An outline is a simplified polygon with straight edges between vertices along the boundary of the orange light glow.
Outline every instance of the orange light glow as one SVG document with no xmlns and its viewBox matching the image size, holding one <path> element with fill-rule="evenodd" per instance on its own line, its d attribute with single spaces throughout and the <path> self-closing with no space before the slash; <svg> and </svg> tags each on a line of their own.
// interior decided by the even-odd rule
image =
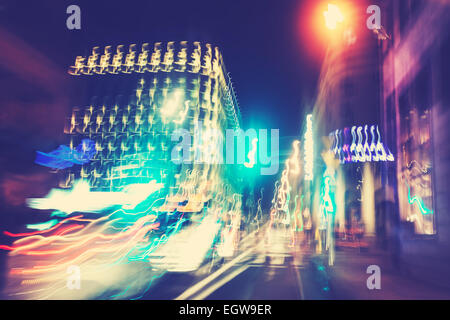
<svg viewBox="0 0 450 320">
<path fill-rule="evenodd" d="M 361 35 L 368 34 L 366 24 L 367 15 L 366 10 L 368 1 L 362 0 L 357 2 L 344 0 L 339 1 L 330 1 L 304 0 L 298 8 L 297 26 L 299 33 L 299 42 L 300 49 L 308 54 L 311 58 L 319 63 L 323 61 L 326 52 L 330 47 L 334 50 L 345 47 L 350 44 L 355 45 L 358 40 L 356 39 L 361 39 Z"/>
</svg>

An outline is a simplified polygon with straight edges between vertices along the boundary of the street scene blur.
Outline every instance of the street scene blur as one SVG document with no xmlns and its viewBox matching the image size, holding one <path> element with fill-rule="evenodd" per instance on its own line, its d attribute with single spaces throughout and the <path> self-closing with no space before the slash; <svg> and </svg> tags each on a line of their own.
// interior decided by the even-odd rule
<svg viewBox="0 0 450 320">
<path fill-rule="evenodd" d="M 80 1 L 76 2 L 44 0 L 22 7 L 16 1 L 0 0 L 0 148 L 0 300 L 94 299 L 169 300 L 381 300 L 450 299 L 450 197 L 445 185 L 450 178 L 450 126 L 450 0 L 352 1 L 293 0 L 228 2 L 220 1 Z"/>
</svg>

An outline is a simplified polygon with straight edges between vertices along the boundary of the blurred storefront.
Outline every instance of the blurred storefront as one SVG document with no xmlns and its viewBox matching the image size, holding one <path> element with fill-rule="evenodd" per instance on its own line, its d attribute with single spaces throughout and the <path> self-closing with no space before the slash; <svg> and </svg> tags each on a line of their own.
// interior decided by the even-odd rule
<svg viewBox="0 0 450 320">
<path fill-rule="evenodd" d="M 444 261 L 450 261 L 450 234 L 449 201 L 446 185 L 449 178 L 448 161 L 450 155 L 447 143 L 450 131 L 448 127 L 450 98 L 449 89 L 450 78 L 449 74 L 450 38 L 449 28 L 450 2 L 446 1 L 383 1 L 382 5 L 382 22 L 391 37 L 390 41 L 382 41 L 380 46 L 382 76 L 381 89 L 382 127 L 387 134 L 386 138 L 392 146 L 397 158 L 395 172 L 388 171 L 387 179 L 395 179 L 396 188 L 392 191 L 396 205 L 390 209 L 399 212 L 399 226 L 393 230 L 399 238 L 401 245 L 398 249 L 399 259 L 412 275 L 444 285 L 450 286 L 450 278 L 447 274 Z M 385 231 L 392 234 L 390 230 Z"/>
</svg>

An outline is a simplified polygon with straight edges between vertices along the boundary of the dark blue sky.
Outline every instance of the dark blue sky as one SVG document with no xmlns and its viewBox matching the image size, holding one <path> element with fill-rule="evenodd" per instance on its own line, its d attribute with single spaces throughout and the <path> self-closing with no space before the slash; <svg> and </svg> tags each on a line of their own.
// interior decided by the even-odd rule
<svg viewBox="0 0 450 320">
<path fill-rule="evenodd" d="M 75 56 L 82 53 L 95 45 L 122 44 L 176 40 L 183 40 L 209 42 L 221 48 L 226 66 L 234 82 L 243 117 L 244 127 L 254 126 L 270 128 L 280 128 L 280 136 L 291 136 L 299 133 L 301 120 L 303 116 L 302 107 L 309 105 L 313 102 L 318 71 L 318 62 L 306 54 L 308 44 L 300 39 L 299 22 L 301 18 L 302 0 L 221 1 L 217 0 L 164 1 L 142 0 L 114 1 L 97 0 L 80 1 L 42 0 L 38 1 L 8 0 L 0 1 L 0 24 L 8 31 L 14 34 L 53 60 L 64 72 Z M 82 15 L 82 29 L 78 31 L 70 31 L 65 28 L 66 9 L 69 4 L 79 4 Z"/>
</svg>

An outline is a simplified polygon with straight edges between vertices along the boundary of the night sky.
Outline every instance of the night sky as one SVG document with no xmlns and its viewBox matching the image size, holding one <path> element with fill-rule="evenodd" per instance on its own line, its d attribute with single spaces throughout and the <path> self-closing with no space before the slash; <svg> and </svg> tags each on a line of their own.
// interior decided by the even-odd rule
<svg viewBox="0 0 450 320">
<path fill-rule="evenodd" d="M 204 0 L 182 1 L 164 1 L 140 0 L 118 1 L 65 1 L 43 0 L 39 1 L 3 0 L 0 4 L 0 24 L 4 29 L 20 38 L 49 58 L 64 72 L 73 61 L 76 55 L 86 52 L 94 45 L 125 44 L 160 41 L 181 40 L 209 42 L 221 48 L 227 69 L 231 74 L 237 93 L 243 116 L 244 127 L 255 126 L 270 128 L 280 128 L 282 137 L 299 134 L 302 108 L 313 102 L 320 59 L 311 59 L 307 53 L 307 44 L 302 42 L 300 27 L 302 1 L 297 0 L 269 1 L 208 1 Z M 82 17 L 82 30 L 69 31 L 64 24 L 67 17 L 65 10 L 70 3 L 80 5 Z"/>
</svg>

